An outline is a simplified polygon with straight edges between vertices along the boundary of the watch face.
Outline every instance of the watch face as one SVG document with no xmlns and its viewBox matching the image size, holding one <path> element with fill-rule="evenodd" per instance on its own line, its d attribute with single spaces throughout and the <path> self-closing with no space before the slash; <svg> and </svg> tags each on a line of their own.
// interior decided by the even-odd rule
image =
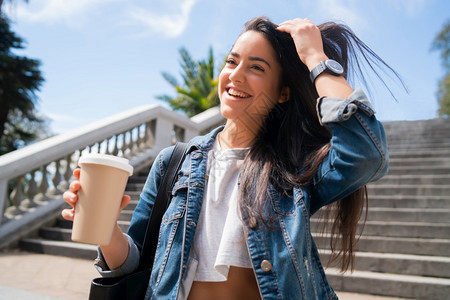
<svg viewBox="0 0 450 300">
<path fill-rule="evenodd" d="M 344 72 L 343 68 L 337 61 L 331 60 L 327 60 L 325 63 L 328 69 L 337 74 L 342 74 Z"/>
</svg>

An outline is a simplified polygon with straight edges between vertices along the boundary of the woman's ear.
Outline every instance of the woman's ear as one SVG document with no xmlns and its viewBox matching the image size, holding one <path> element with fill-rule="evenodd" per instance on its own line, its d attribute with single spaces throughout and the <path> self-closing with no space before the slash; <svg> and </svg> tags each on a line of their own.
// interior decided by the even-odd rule
<svg viewBox="0 0 450 300">
<path fill-rule="evenodd" d="M 284 86 L 281 91 L 279 101 L 278 99 L 278 103 L 283 103 L 289 100 L 290 98 L 290 88 L 286 86 Z"/>
</svg>

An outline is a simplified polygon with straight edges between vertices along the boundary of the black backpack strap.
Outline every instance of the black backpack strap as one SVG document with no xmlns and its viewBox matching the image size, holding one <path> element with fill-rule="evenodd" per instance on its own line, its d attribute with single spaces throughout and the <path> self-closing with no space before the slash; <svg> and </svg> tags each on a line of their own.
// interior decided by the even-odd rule
<svg viewBox="0 0 450 300">
<path fill-rule="evenodd" d="M 169 199 L 171 199 L 171 190 L 176 179 L 176 175 L 179 169 L 180 168 L 186 152 L 188 144 L 186 143 L 176 142 L 174 149 L 168 163 L 166 171 L 162 178 L 154 204 L 150 218 L 148 222 L 145 236 L 142 248 L 139 269 L 143 270 L 152 268 L 153 263 L 158 240 L 160 226 L 162 218 L 166 210 L 170 203 Z"/>
</svg>

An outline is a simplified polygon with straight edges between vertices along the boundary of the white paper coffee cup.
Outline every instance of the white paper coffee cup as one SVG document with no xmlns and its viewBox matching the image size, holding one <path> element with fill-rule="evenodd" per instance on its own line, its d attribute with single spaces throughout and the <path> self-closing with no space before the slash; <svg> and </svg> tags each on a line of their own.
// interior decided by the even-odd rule
<svg viewBox="0 0 450 300">
<path fill-rule="evenodd" d="M 76 205 L 72 233 L 72 240 L 85 243 L 103 245 L 109 245 L 117 219 L 122 197 L 124 193 L 128 178 L 133 172 L 133 168 L 127 159 L 105 154 L 87 154 L 81 156 L 78 163 L 81 169 L 80 176 L 80 180 L 81 188 L 78 193 L 78 200 Z"/>
</svg>

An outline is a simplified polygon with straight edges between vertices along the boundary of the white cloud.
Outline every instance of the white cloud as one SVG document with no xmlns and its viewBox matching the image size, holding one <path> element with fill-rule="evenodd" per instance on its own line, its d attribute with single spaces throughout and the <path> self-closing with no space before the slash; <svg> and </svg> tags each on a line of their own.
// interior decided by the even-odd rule
<svg viewBox="0 0 450 300">
<path fill-rule="evenodd" d="M 118 0 L 34 0 L 29 3 L 30 4 L 22 3 L 15 8 L 11 7 L 10 10 L 12 15 L 17 14 L 17 16 L 21 21 L 52 24 L 57 23 L 64 23 L 70 27 L 80 27 L 85 19 L 87 13 L 92 11 L 95 8 L 106 3 L 109 3 Z"/>
<path fill-rule="evenodd" d="M 47 113 L 45 113 L 43 114 L 53 121 L 56 122 L 73 123 L 77 123 L 82 122 L 82 119 L 78 117 L 74 117 L 73 115 L 63 114 Z"/>
<path fill-rule="evenodd" d="M 183 0 L 179 7 L 181 12 L 174 14 L 161 14 L 153 12 L 143 8 L 135 7 L 128 9 L 128 16 L 139 23 L 147 26 L 151 33 L 152 32 L 161 33 L 170 38 L 176 37 L 183 33 L 186 28 L 188 24 L 191 12 L 193 7 L 198 0 Z"/>
<path fill-rule="evenodd" d="M 423 0 L 391 0 L 386 2 L 390 3 L 395 9 L 405 12 L 407 16 L 412 17 L 414 17 L 421 13 L 425 7 L 431 1 Z"/>
<path fill-rule="evenodd" d="M 366 26 L 366 22 L 362 16 L 361 12 L 358 11 L 356 7 L 357 7 L 358 1 L 354 0 L 317 0 L 318 11 L 322 14 L 328 19 L 332 19 L 338 21 L 343 21 L 352 28 L 362 28 Z"/>
</svg>

